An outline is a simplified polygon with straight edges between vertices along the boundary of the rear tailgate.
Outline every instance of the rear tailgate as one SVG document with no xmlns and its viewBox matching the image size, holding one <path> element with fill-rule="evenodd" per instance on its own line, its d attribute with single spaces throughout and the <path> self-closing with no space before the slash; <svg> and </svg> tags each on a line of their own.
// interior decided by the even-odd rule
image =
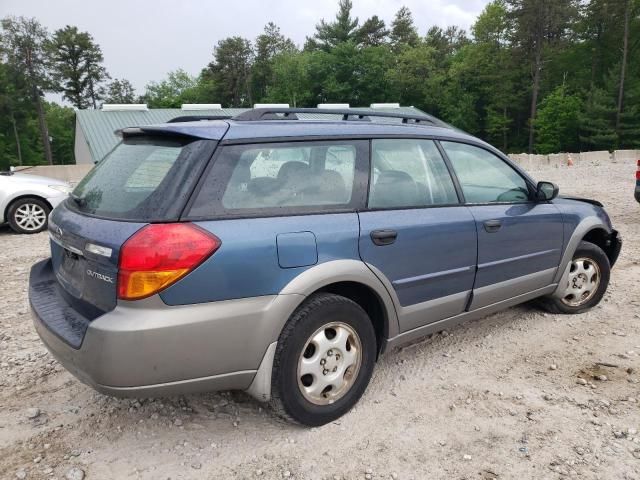
<svg viewBox="0 0 640 480">
<path fill-rule="evenodd" d="M 89 320 L 94 319 L 115 307 L 117 298 L 117 274 L 119 249 L 130 236 L 145 225 L 145 223 L 125 222 L 94 218 L 89 219 L 62 205 L 52 213 L 49 224 L 49 231 L 51 242 L 51 253 L 53 273 L 63 291 L 63 296 L 71 306 Z"/>
</svg>

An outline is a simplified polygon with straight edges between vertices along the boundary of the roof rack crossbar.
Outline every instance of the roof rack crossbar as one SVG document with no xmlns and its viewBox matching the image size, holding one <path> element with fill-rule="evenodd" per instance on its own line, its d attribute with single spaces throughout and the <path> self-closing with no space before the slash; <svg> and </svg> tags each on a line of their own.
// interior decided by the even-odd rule
<svg viewBox="0 0 640 480">
<path fill-rule="evenodd" d="M 225 120 L 233 118 L 231 115 L 187 115 L 185 116 L 180 116 L 170 119 L 165 123 L 176 123 L 197 121 L 218 120 Z"/>
<path fill-rule="evenodd" d="M 372 111 L 352 109 L 329 109 L 307 108 L 256 108 L 242 113 L 233 117 L 233 120 L 240 121 L 281 120 L 287 120 L 298 119 L 297 114 L 342 115 L 342 121 L 370 121 L 370 117 L 393 118 L 401 119 L 404 124 L 408 123 L 419 124 L 424 123 L 437 126 L 448 126 L 443 122 L 429 114 L 411 114 L 396 112 L 388 112 Z"/>
</svg>

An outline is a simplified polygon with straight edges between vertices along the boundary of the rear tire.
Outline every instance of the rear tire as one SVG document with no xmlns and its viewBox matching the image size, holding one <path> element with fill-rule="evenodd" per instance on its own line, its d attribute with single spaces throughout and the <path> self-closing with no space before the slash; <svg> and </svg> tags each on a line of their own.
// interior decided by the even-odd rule
<svg viewBox="0 0 640 480">
<path fill-rule="evenodd" d="M 273 364 L 271 394 L 271 406 L 277 414 L 288 420 L 309 426 L 320 426 L 335 420 L 350 410 L 357 402 L 365 391 L 371 377 L 376 357 L 376 339 L 373 326 L 367 314 L 357 303 L 339 295 L 320 293 L 312 296 L 301 305 L 289 319 L 279 337 Z"/>
<path fill-rule="evenodd" d="M 545 297 L 539 301 L 542 307 L 552 313 L 575 314 L 585 312 L 597 305 L 603 297 L 607 289 L 610 277 L 610 263 L 608 258 L 601 248 L 591 242 L 581 241 L 570 263 L 570 273 L 565 285 L 558 285 L 558 295 Z"/>
<path fill-rule="evenodd" d="M 10 206 L 7 212 L 7 219 L 10 226 L 15 232 L 23 234 L 33 234 L 41 232 L 48 228 L 48 217 L 51 210 L 48 204 L 44 201 L 38 198 L 32 197 L 26 197 L 14 201 Z"/>
</svg>

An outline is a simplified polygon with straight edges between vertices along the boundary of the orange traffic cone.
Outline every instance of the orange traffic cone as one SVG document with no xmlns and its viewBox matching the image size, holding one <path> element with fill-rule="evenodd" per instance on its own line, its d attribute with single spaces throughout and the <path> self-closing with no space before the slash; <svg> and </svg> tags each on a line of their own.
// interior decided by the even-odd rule
<svg viewBox="0 0 640 480">
<path fill-rule="evenodd" d="M 568 155 L 568 159 L 567 166 L 570 166 L 568 167 L 574 166 L 574 161 L 573 163 L 572 156 L 570 155 Z"/>
</svg>

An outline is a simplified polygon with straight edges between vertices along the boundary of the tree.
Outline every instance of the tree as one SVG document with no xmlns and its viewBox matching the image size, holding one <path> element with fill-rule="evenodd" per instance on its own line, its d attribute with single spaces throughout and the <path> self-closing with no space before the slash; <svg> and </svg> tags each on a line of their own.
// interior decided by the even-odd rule
<svg viewBox="0 0 640 480">
<path fill-rule="evenodd" d="M 358 18 L 351 18 L 352 3 L 351 0 L 339 0 L 339 6 L 335 21 L 331 22 L 327 22 L 323 19 L 316 26 L 316 32 L 308 45 L 313 48 L 320 48 L 326 51 L 342 43 L 350 41 L 355 41 L 358 33 Z"/>
<path fill-rule="evenodd" d="M 458 50 L 469 42 L 465 31 L 455 26 L 450 26 L 445 29 L 435 26 L 429 29 L 425 38 L 426 45 L 431 47 L 437 52 L 439 64 L 445 64 L 447 60 L 451 59 Z"/>
<path fill-rule="evenodd" d="M 46 68 L 47 60 L 45 45 L 48 38 L 48 32 L 36 19 L 21 17 L 6 17 L 1 22 L 3 31 L 0 37 L 0 53 L 4 61 L 21 76 L 24 78 L 37 112 L 40 135 L 46 162 L 51 165 L 53 161 L 50 144 L 42 97 L 45 90 L 50 90 L 50 79 Z"/>
<path fill-rule="evenodd" d="M 417 45 L 420 39 L 416 28 L 414 24 L 412 13 L 407 7 L 403 6 L 397 12 L 391 25 L 390 39 L 393 46 L 397 48 L 408 45 L 413 47 Z"/>
<path fill-rule="evenodd" d="M 178 108 L 184 103 L 194 103 L 194 92 L 197 86 L 197 80 L 183 70 L 179 69 L 169 73 L 166 79 L 159 82 L 152 82 L 147 85 L 145 92 L 142 98 L 151 108 Z"/>
<path fill-rule="evenodd" d="M 74 110 L 69 107 L 64 107 L 52 102 L 46 102 L 45 107 L 51 140 L 53 158 L 56 164 L 71 164 L 75 163 L 74 156 L 74 136 L 75 114 Z"/>
<path fill-rule="evenodd" d="M 542 100 L 536 121 L 536 153 L 547 154 L 558 152 L 576 151 L 579 147 L 578 140 L 578 127 L 579 117 L 582 100 L 578 95 L 568 93 L 565 85 L 561 85 Z"/>
<path fill-rule="evenodd" d="M 247 106 L 253 103 L 249 85 L 251 68 L 253 60 L 253 53 L 250 41 L 237 36 L 220 40 L 214 50 L 214 59 L 203 72 L 203 81 L 212 82 L 214 93 L 219 102 L 235 107 Z"/>
<path fill-rule="evenodd" d="M 627 66 L 627 59 L 629 47 L 629 34 L 630 20 L 632 4 L 632 0 L 624 0 L 624 12 L 622 50 L 622 58 L 621 60 L 617 107 L 616 114 L 616 130 L 619 134 L 621 126 L 621 118 L 623 111 L 625 87 L 625 78 Z"/>
<path fill-rule="evenodd" d="M 274 57 L 272 63 L 272 81 L 267 87 L 267 93 L 266 100 L 278 103 L 288 103 L 294 107 L 311 103 L 308 70 L 309 56 L 313 54 L 306 52 L 299 52 L 295 50 L 281 52 Z"/>
<path fill-rule="evenodd" d="M 102 83 L 110 77 L 102 64 L 104 59 L 100 47 L 94 41 L 92 36 L 87 32 L 80 32 L 76 26 L 66 26 L 65 28 L 55 31 L 52 38 L 47 42 L 47 49 L 51 60 L 52 76 L 56 86 L 56 90 L 62 93 L 64 98 L 77 108 L 81 109 L 90 107 L 97 108 L 98 101 L 102 98 L 104 91 Z"/>
<path fill-rule="evenodd" d="M 505 0 L 494 0 L 485 6 L 484 10 L 479 15 L 471 30 L 474 40 L 479 43 L 492 44 L 496 46 L 505 46 L 509 39 L 510 33 L 510 27 Z"/>
<path fill-rule="evenodd" d="M 591 93 L 589 100 L 580 116 L 580 140 L 585 147 L 592 150 L 612 149 L 617 142 L 617 137 L 615 129 L 616 101 L 613 90 L 610 86 L 612 82 L 608 81 L 609 88 L 595 88 Z"/>
<path fill-rule="evenodd" d="M 272 69 L 274 56 L 284 52 L 295 51 L 296 47 L 292 40 L 289 39 L 280 33 L 280 29 L 274 23 L 270 22 L 265 27 L 263 33 L 256 38 L 255 45 L 255 50 L 254 61 L 251 73 L 252 97 L 257 100 L 265 97 L 268 86 L 271 82 L 273 73 Z"/>
<path fill-rule="evenodd" d="M 513 42 L 520 48 L 530 64 L 532 81 L 531 86 L 531 96 L 529 120 L 529 153 L 533 152 L 535 133 L 535 122 L 543 68 L 545 60 L 545 46 L 553 45 L 566 37 L 569 26 L 577 14 L 577 0 L 506 0 L 510 17 L 514 23 Z"/>
<path fill-rule="evenodd" d="M 356 40 L 358 44 L 363 46 L 363 47 L 378 46 L 385 44 L 388 39 L 389 31 L 386 27 L 385 22 L 376 15 L 375 15 L 368 19 L 367 19 L 357 31 L 356 36 Z"/>
<path fill-rule="evenodd" d="M 413 48 L 404 48 L 397 55 L 394 63 L 386 73 L 386 79 L 389 83 L 392 96 L 403 105 L 412 105 L 433 111 L 429 104 L 429 99 L 441 93 L 436 89 L 431 89 L 425 80 L 434 77 L 437 73 L 435 57 L 435 50 L 423 44 Z"/>
<path fill-rule="evenodd" d="M 107 85 L 106 94 L 104 101 L 105 103 L 124 104 L 135 103 L 135 91 L 133 86 L 128 79 L 115 79 Z"/>
</svg>

